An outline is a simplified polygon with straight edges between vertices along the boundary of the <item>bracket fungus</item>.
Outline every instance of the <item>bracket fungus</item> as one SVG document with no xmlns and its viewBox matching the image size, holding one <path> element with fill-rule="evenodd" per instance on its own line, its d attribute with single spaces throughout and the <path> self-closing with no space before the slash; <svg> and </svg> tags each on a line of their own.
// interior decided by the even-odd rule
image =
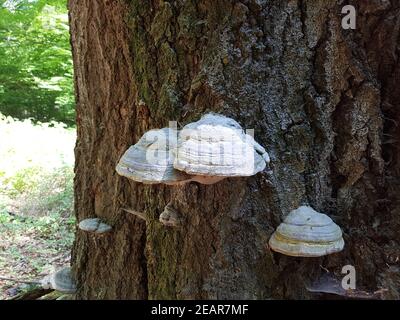
<svg viewBox="0 0 400 320">
<path fill-rule="evenodd" d="M 174 168 L 192 175 L 210 177 L 221 179 L 226 177 L 247 176 L 253 175 L 263 170 L 269 161 L 269 157 L 265 149 L 255 142 L 251 136 L 245 133 L 239 124 L 234 120 L 221 115 L 211 113 L 203 116 L 199 121 L 186 125 L 179 134 L 178 141 L 178 146 L 175 150 Z"/>
<path fill-rule="evenodd" d="M 332 294 L 341 296 L 345 296 L 346 295 L 346 291 L 342 286 L 340 281 L 332 275 L 328 273 L 324 274 L 322 274 L 319 278 L 311 283 L 307 284 L 306 287 L 307 291 L 318 294 Z"/>
<path fill-rule="evenodd" d="M 171 185 L 187 182 L 192 178 L 185 173 L 174 169 L 173 164 L 173 159 L 172 151 L 177 145 L 177 130 L 169 128 L 151 130 L 145 133 L 136 144 L 132 146 L 124 153 L 116 167 L 116 170 L 119 175 L 124 176 L 132 180 L 146 184 L 154 184 L 163 183 Z"/>
<path fill-rule="evenodd" d="M 308 257 L 318 257 L 341 251 L 344 246 L 344 241 L 342 237 L 342 232 L 339 226 L 334 223 L 331 218 L 324 214 L 318 212 L 307 206 L 301 206 L 298 209 L 291 211 L 270 238 L 269 243 L 270 248 L 275 251 L 289 256 Z"/>
<path fill-rule="evenodd" d="M 175 208 L 174 209 L 171 203 L 170 203 L 168 204 L 167 204 L 163 212 L 159 215 L 159 220 L 163 225 L 171 227 L 177 227 L 181 225 L 182 221 L 182 219 L 180 215 Z"/>
<path fill-rule="evenodd" d="M 319 295 L 331 295 L 340 296 L 345 298 L 362 299 L 383 299 L 385 292 L 389 290 L 385 289 L 380 289 L 373 292 L 369 292 L 356 289 L 344 289 L 342 285 L 342 281 L 330 273 L 324 273 L 318 278 L 314 281 L 306 285 L 306 290 L 311 293 Z"/>
<path fill-rule="evenodd" d="M 183 184 L 192 181 L 204 184 L 214 184 L 227 177 L 244 176 L 251 176 L 265 169 L 270 160 L 267 151 L 254 140 L 252 136 L 245 134 L 240 125 L 234 120 L 221 115 L 211 113 L 204 116 L 198 121 L 185 126 L 178 136 L 178 130 L 172 128 L 154 129 L 145 133 L 136 144 L 132 146 L 124 153 L 116 167 L 117 173 L 135 181 L 147 184 L 154 184 L 163 183 L 169 185 Z"/>
<path fill-rule="evenodd" d="M 98 218 L 89 218 L 81 221 L 78 226 L 82 231 L 91 232 L 98 234 L 102 234 L 108 232 L 112 230 L 112 227 L 108 225 L 103 222 Z"/>
<path fill-rule="evenodd" d="M 72 276 L 70 267 L 66 267 L 44 278 L 41 282 L 43 289 L 51 289 L 56 290 L 62 293 L 70 294 L 76 293 L 76 285 L 74 280 Z"/>
</svg>

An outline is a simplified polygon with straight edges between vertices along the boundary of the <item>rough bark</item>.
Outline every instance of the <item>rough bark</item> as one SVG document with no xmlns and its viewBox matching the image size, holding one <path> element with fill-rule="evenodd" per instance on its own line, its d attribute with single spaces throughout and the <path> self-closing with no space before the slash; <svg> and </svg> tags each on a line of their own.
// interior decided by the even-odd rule
<svg viewBox="0 0 400 320">
<path fill-rule="evenodd" d="M 69 0 L 72 45 L 75 69 L 78 139 L 76 149 L 75 197 L 77 219 L 99 216 L 115 228 L 110 235 L 98 238 L 77 231 L 73 252 L 73 267 L 79 283 L 78 297 L 86 299 L 160 299 L 215 298 L 226 299 L 311 298 L 303 283 L 318 276 L 324 268 L 339 275 L 343 265 L 352 264 L 356 267 L 358 287 L 371 292 L 381 287 L 389 289 L 385 297 L 399 299 L 400 155 L 399 151 L 400 91 L 398 84 L 400 76 L 399 49 L 400 1 L 352 1 L 357 10 L 357 30 L 344 30 L 341 26 L 341 8 L 348 2 L 321 0 L 266 1 L 262 0 L 225 1 L 221 0 L 178 1 Z M 129 145 L 135 143 L 146 130 L 166 126 L 169 120 L 177 120 L 180 125 L 196 120 L 207 111 L 215 111 L 234 118 L 246 128 L 255 128 L 255 139 L 270 152 L 273 174 L 262 173 L 253 177 L 228 179 L 214 185 L 207 186 L 194 183 L 178 187 L 142 185 L 118 176 L 114 169 L 119 158 Z M 319 258 L 293 258 L 270 252 L 267 243 L 271 234 L 286 214 L 301 204 L 308 204 L 332 217 L 343 229 L 346 246 L 341 253 Z M 168 228 L 158 223 L 158 216 L 170 199 L 185 219 L 180 229 Z M 148 223 L 122 211 L 123 207 L 145 212 L 149 217 Z"/>
</svg>

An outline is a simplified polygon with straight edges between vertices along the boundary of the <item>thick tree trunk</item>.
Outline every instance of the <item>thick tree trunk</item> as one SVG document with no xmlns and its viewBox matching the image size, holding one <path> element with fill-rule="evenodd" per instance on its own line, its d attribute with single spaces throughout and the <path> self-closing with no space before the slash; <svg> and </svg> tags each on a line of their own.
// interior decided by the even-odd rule
<svg viewBox="0 0 400 320">
<path fill-rule="evenodd" d="M 78 278 L 80 299 L 132 299 L 243 298 L 256 299 L 279 298 L 311 298 L 303 283 L 318 276 L 324 268 L 339 275 L 343 265 L 355 265 L 358 288 L 371 291 L 387 287 L 386 297 L 399 298 L 400 158 L 399 148 L 400 96 L 399 30 L 400 22 L 400 1 L 352 1 L 357 11 L 357 30 L 344 30 L 341 26 L 343 1 L 314 0 L 272 1 L 256 0 L 226 1 L 220 0 L 140 1 L 70 0 L 69 4 L 76 87 L 78 139 L 76 150 L 76 214 L 78 219 L 99 216 L 113 226 L 112 234 L 97 238 L 77 231 L 73 254 L 73 268 Z M 215 111 L 234 118 L 245 128 L 255 128 L 255 139 L 269 150 L 274 174 L 261 173 L 253 177 L 228 179 L 214 185 L 148 186 L 133 182 L 116 174 L 115 166 L 123 152 L 147 130 L 167 126 L 169 120 L 177 120 L 181 126 L 195 120 L 208 111 Z M 320 258 L 293 258 L 271 252 L 268 247 L 268 239 L 283 217 L 301 204 L 308 204 L 329 215 L 342 227 L 346 244 L 343 252 Z M 178 229 L 166 228 L 158 223 L 158 216 L 170 199 L 184 217 L 184 226 Z M 145 212 L 150 218 L 148 223 L 122 211 L 123 207 Z"/>
</svg>

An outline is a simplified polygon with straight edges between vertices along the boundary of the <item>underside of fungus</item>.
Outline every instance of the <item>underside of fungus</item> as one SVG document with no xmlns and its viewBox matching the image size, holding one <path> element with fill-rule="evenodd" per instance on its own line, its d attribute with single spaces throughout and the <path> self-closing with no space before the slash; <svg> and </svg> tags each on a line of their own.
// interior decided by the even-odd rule
<svg viewBox="0 0 400 320">
<path fill-rule="evenodd" d="M 106 233 L 112 230 L 112 227 L 103 222 L 98 218 L 89 218 L 81 221 L 78 226 L 80 230 L 97 234 L 101 234 Z"/>
<path fill-rule="evenodd" d="M 71 273 L 71 270 L 68 266 L 44 278 L 41 282 L 43 289 L 51 289 L 56 290 L 62 293 L 69 294 L 76 293 L 76 285 Z"/>
<path fill-rule="evenodd" d="M 196 176 L 192 176 L 192 177 L 188 182 L 190 181 L 197 182 L 201 184 L 209 185 L 214 184 L 226 178 L 227 177 L 215 176 L 206 176 L 194 175 Z"/>
<path fill-rule="evenodd" d="M 263 170 L 269 161 L 269 155 L 262 146 L 257 143 L 250 135 L 246 134 L 238 123 L 234 120 L 221 115 L 213 114 L 207 114 L 198 121 L 187 125 L 183 128 L 179 135 L 178 142 L 178 146 L 174 151 L 175 157 L 173 167 L 190 175 L 220 177 L 251 176 Z"/>
<path fill-rule="evenodd" d="M 269 241 L 270 248 L 275 251 L 289 256 L 310 257 L 318 257 L 341 251 L 344 246 L 344 242 L 341 229 L 325 214 L 319 213 L 310 207 L 302 206 L 297 209 L 292 211 L 284 220 L 271 237 Z"/>
</svg>

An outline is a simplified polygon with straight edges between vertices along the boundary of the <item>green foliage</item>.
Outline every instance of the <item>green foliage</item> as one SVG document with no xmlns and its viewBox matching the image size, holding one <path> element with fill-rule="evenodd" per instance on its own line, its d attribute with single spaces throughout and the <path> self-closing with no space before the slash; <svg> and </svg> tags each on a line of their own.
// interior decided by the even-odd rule
<svg viewBox="0 0 400 320">
<path fill-rule="evenodd" d="M 66 166 L 61 168 L 57 168 L 50 172 L 43 171 L 40 167 L 30 167 L 19 170 L 14 175 L 3 180 L 2 188 L 0 186 L 0 193 L 7 196 L 12 200 L 18 203 L 18 210 L 24 214 L 32 215 L 44 215 L 54 213 L 58 213 L 67 216 L 71 214 L 73 210 L 73 168 Z"/>
<path fill-rule="evenodd" d="M 22 219 L 19 217 L 15 217 L 9 214 L 4 211 L 0 211 L 0 228 L 5 232 L 16 234 L 26 233 L 29 234 L 35 233 L 34 234 L 42 239 L 53 241 L 57 245 L 71 244 L 73 237 L 72 233 L 75 223 L 75 218 L 72 216 L 66 218 L 57 213 L 53 213 L 49 215 L 41 217 L 25 217 Z M 11 254 L 17 254 L 15 248 L 11 250 Z M 60 238 L 61 233 L 64 239 Z"/>
<path fill-rule="evenodd" d="M 10 117 L 4 117 L 0 112 L 0 268 L 2 275 L 14 278 L 41 278 L 43 273 L 47 274 L 53 271 L 55 266 L 61 266 L 67 263 L 75 229 L 75 219 L 73 213 L 73 166 L 74 158 L 73 151 L 76 135 L 75 130 L 58 123 L 34 123 L 30 120 L 18 121 Z M 0 281 L 0 299 L 8 297 L 4 291 L 15 283 Z"/>
<path fill-rule="evenodd" d="M 32 118 L 39 121 L 61 121 L 69 125 L 74 125 L 74 105 L 72 59 L 70 47 L 66 0 L 0 0 L 0 111 L 4 114 L 19 118 Z"/>
<path fill-rule="evenodd" d="M 9 118 L 2 117 L 0 113 L 0 209 L 7 207 L 12 211 L 25 216 L 43 216 L 55 213 L 68 216 L 73 212 L 73 149 L 75 138 L 75 130 L 67 129 L 57 123 L 47 124 L 34 124 L 28 120 L 22 122 Z"/>
<path fill-rule="evenodd" d="M 2 243 L 4 251 L 0 258 L 0 267 L 3 271 L 16 272 L 17 270 L 13 269 L 13 265 L 22 265 L 23 270 L 27 268 L 26 264 L 29 260 L 29 267 L 32 271 L 40 273 L 45 269 L 51 267 L 49 264 L 49 257 L 53 257 L 61 252 L 68 252 L 73 242 L 75 225 L 75 219 L 73 216 L 69 217 L 64 217 L 57 213 L 53 213 L 47 216 L 39 217 L 14 217 L 5 212 L 0 210 L 0 239 Z"/>
</svg>

